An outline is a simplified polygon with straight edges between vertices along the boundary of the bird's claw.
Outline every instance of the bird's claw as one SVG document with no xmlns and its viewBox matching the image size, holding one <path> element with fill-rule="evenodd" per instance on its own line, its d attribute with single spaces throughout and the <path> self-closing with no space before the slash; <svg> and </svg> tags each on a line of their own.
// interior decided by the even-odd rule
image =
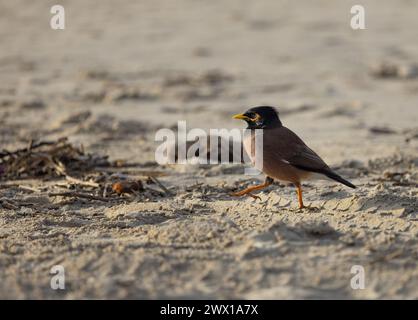
<svg viewBox="0 0 418 320">
<path fill-rule="evenodd" d="M 256 200 L 257 200 L 257 199 L 261 201 L 261 197 L 258 196 L 251 193 L 247 193 L 238 192 L 234 193 L 233 193 L 230 195 L 238 197 L 246 195 L 247 196 L 249 196 Z"/>
<path fill-rule="evenodd" d="M 252 193 L 248 193 L 247 196 L 249 196 L 256 200 L 260 200 L 261 202 L 261 197 L 260 197 L 256 195 L 250 194 Z"/>
<path fill-rule="evenodd" d="M 317 212 L 321 209 L 318 207 L 316 207 L 308 205 L 307 206 L 303 205 L 304 206 L 299 206 L 298 210 L 301 211 L 305 210 L 310 211 Z"/>
</svg>

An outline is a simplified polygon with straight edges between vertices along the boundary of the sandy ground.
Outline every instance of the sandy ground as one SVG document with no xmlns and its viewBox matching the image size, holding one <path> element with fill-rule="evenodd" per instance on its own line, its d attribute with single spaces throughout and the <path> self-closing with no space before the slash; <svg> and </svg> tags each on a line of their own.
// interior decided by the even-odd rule
<svg viewBox="0 0 418 320">
<path fill-rule="evenodd" d="M 118 1 L 59 1 L 66 8 L 66 31 L 52 31 L 49 26 L 49 8 L 57 1 L 1 1 L 0 8 L 0 149 L 12 150 L 26 145 L 30 138 L 52 140 L 66 135 L 75 144 L 83 144 L 86 150 L 139 164 L 125 173 L 138 177 L 143 170 L 155 170 L 174 195 L 123 199 L 112 203 L 48 196 L 48 190 L 60 181 L 44 179 L 9 181 L 0 178 L 0 197 L 24 204 L 16 210 L 0 207 L 0 298 L 50 298 L 249 298 L 253 299 L 334 298 L 418 298 L 418 124 L 418 80 L 413 67 L 418 62 L 417 21 L 418 2 L 414 1 L 362 1 L 366 8 L 366 30 L 353 31 L 349 26 L 351 2 L 347 1 Z M 241 165 L 200 167 L 182 166 L 158 166 L 154 164 L 154 135 L 157 129 L 175 127 L 178 120 L 186 120 L 189 128 L 242 128 L 243 124 L 231 119 L 231 115 L 259 104 L 277 105 L 284 124 L 296 132 L 334 168 L 359 187 L 355 191 L 328 181 L 309 182 L 305 186 L 305 201 L 318 209 L 298 211 L 294 187 L 277 184 L 260 193 L 261 201 L 232 198 L 227 194 L 264 178 L 244 176 Z M 55 265 L 65 266 L 66 290 L 50 289 L 50 268 Z M 365 290 L 353 290 L 350 285 L 352 265 L 362 265 L 365 270 Z M 398 70 L 383 78 L 382 63 L 388 63 Z"/>
</svg>

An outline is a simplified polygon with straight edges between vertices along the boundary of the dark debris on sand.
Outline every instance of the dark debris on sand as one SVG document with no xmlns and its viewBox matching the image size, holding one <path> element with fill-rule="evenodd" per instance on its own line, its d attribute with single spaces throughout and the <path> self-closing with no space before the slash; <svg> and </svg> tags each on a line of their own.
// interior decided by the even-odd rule
<svg viewBox="0 0 418 320">
<path fill-rule="evenodd" d="M 55 141 L 29 142 L 27 147 L 12 151 L 6 150 L 0 151 L 0 183 L 2 189 L 17 187 L 22 190 L 33 192 L 41 191 L 39 188 L 32 188 L 21 184 L 24 180 L 35 179 L 52 182 L 42 188 L 50 198 L 68 198 L 77 200 L 82 199 L 105 202 L 112 201 L 123 201 L 136 199 L 149 200 L 172 195 L 170 191 L 153 175 L 153 171 L 148 169 L 143 172 L 143 180 L 122 173 L 124 165 L 131 166 L 120 161 L 108 161 L 108 156 L 86 153 L 82 146 L 78 147 L 70 143 L 66 137 Z M 6 209 L 15 210 L 20 207 L 18 199 L 12 199 L 0 197 L 0 206 Z M 161 174 L 155 171 L 155 175 Z"/>
</svg>

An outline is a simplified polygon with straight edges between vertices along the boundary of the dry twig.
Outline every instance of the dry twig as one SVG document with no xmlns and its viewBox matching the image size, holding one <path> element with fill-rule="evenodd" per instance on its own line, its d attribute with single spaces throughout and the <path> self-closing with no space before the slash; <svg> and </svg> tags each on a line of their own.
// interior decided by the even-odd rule
<svg viewBox="0 0 418 320">
<path fill-rule="evenodd" d="M 166 195 L 172 195 L 172 192 L 165 187 L 156 177 L 150 176 L 148 177 L 155 183 L 163 190 Z"/>
<path fill-rule="evenodd" d="M 70 197 L 87 199 L 92 200 L 101 201 L 106 202 L 110 200 L 110 198 L 105 198 L 84 193 L 76 192 L 60 192 L 58 193 L 49 193 L 48 196 L 51 197 L 55 197 L 59 196 L 64 197 Z"/>
</svg>

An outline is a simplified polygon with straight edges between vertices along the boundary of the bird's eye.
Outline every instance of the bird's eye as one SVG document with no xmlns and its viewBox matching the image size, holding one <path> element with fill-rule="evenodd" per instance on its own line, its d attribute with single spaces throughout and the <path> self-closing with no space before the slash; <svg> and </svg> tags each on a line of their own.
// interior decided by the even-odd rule
<svg viewBox="0 0 418 320">
<path fill-rule="evenodd" d="M 253 112 L 252 111 L 251 116 L 252 121 L 257 122 L 261 120 L 261 116 L 257 113 Z"/>
</svg>

